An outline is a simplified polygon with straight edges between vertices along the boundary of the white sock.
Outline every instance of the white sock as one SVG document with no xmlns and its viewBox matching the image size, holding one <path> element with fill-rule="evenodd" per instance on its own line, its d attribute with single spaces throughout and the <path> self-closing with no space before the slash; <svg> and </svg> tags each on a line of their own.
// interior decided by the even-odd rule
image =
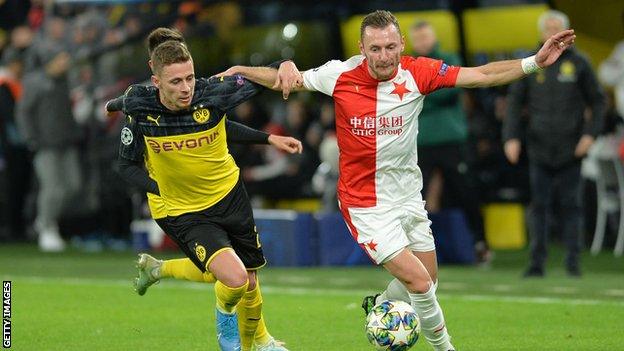
<svg viewBox="0 0 624 351">
<path fill-rule="evenodd" d="M 450 341 L 450 336 L 445 325 L 443 313 L 435 295 L 436 283 L 426 293 L 420 294 L 416 294 L 408 293 L 411 299 L 411 303 L 419 317 L 421 325 L 421 331 L 425 338 L 433 347 L 437 351 L 442 351 L 455 350 Z"/>
<path fill-rule="evenodd" d="M 395 277 L 388 285 L 385 291 L 384 291 L 376 298 L 375 305 L 385 300 L 396 300 L 403 301 L 407 303 L 411 304 L 411 299 L 408 291 L 404 284 Z M 437 292 L 438 282 L 437 279 L 433 286 L 435 294 Z"/>
<path fill-rule="evenodd" d="M 395 278 L 388 284 L 388 285 L 385 291 L 378 296 L 375 302 L 376 304 L 382 301 L 387 300 L 396 300 L 403 301 L 407 303 L 411 304 L 411 301 L 408 290 L 402 282 Z"/>
</svg>

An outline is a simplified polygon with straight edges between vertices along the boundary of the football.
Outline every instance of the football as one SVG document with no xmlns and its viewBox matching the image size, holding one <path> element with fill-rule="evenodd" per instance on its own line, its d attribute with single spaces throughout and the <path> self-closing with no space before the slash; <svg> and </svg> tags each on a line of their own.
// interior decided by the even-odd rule
<svg viewBox="0 0 624 351">
<path fill-rule="evenodd" d="M 420 325 L 418 317 L 411 305 L 403 301 L 391 300 L 385 300 L 376 305 L 369 313 L 366 319 L 366 335 L 370 343 L 374 346 L 376 350 L 384 350 L 401 351 L 410 349 L 418 340 L 420 332 Z"/>
</svg>

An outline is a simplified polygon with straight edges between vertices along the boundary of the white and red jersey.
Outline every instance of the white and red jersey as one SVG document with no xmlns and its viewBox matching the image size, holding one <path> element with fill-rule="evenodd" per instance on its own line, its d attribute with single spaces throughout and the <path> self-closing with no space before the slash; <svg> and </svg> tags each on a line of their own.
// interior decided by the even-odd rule
<svg viewBox="0 0 624 351">
<path fill-rule="evenodd" d="M 396 75 L 387 81 L 378 81 L 369 74 L 365 57 L 358 55 L 344 61 L 333 60 L 318 68 L 306 71 L 303 75 L 306 89 L 319 91 L 333 97 L 335 105 L 337 139 L 340 151 L 338 197 L 342 205 L 360 208 L 399 203 L 418 195 L 422 187 L 422 176 L 417 163 L 416 139 L 418 132 L 418 116 L 422 109 L 424 96 L 440 88 L 455 86 L 459 67 L 449 66 L 441 61 L 422 57 L 402 56 Z"/>
</svg>

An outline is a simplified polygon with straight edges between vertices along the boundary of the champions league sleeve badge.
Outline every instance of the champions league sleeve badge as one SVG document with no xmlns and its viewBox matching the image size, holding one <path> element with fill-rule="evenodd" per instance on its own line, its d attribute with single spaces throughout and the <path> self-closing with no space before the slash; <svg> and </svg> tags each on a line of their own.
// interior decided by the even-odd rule
<svg viewBox="0 0 624 351">
<path fill-rule="evenodd" d="M 127 146 L 131 144 L 133 141 L 133 134 L 131 130 L 127 127 L 124 127 L 121 131 L 121 140 L 122 144 Z"/>
<path fill-rule="evenodd" d="M 449 67 L 446 63 L 442 63 L 442 64 L 439 70 L 438 75 L 441 76 L 445 76 L 447 72 Z"/>
</svg>

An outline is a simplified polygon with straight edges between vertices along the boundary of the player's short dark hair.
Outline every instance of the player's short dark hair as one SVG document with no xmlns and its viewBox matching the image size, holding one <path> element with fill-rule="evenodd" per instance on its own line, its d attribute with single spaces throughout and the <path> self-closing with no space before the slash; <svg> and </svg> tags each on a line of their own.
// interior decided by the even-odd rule
<svg viewBox="0 0 624 351">
<path fill-rule="evenodd" d="M 160 27 L 153 30 L 148 36 L 146 42 L 148 53 L 150 57 L 156 47 L 161 44 L 167 41 L 176 41 L 181 43 L 185 43 L 184 37 L 178 30 L 164 27 Z"/>
<path fill-rule="evenodd" d="M 191 55 L 185 44 L 174 40 L 170 40 L 156 46 L 156 47 L 152 53 L 151 58 L 154 72 L 157 73 L 161 72 L 162 68 L 165 66 L 173 64 L 186 62 L 192 59 Z"/>
<path fill-rule="evenodd" d="M 384 28 L 391 24 L 394 25 L 400 36 L 401 33 L 397 18 L 390 12 L 385 10 L 377 10 L 368 14 L 363 20 L 361 24 L 360 33 L 362 39 L 366 27 L 380 28 Z"/>
</svg>

